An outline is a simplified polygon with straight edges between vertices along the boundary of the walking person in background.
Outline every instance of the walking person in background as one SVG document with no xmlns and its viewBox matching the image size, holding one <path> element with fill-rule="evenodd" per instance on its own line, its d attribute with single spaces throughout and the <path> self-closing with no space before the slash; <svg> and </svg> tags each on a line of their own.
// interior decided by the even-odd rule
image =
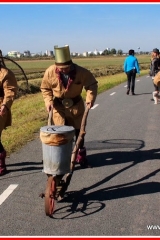
<svg viewBox="0 0 160 240">
<path fill-rule="evenodd" d="M 160 60 L 159 49 L 155 48 L 154 48 L 151 54 L 151 58 L 150 69 L 150 75 L 153 79 L 154 77 L 160 70 Z"/>
<path fill-rule="evenodd" d="M 48 113 L 53 109 L 53 115 L 52 117 L 54 125 L 64 125 L 73 126 L 75 129 L 76 141 L 78 137 L 80 130 L 82 118 L 85 110 L 84 102 L 81 95 L 83 88 L 86 90 L 86 97 L 85 102 L 86 106 L 90 109 L 93 105 L 95 101 L 97 94 L 98 85 L 96 80 L 90 71 L 72 62 L 70 55 L 69 45 L 62 47 L 54 47 L 55 59 L 55 64 L 51 65 L 45 72 L 41 85 L 41 90 L 44 100 L 46 108 Z M 78 155 L 76 161 L 82 167 L 89 167 L 88 162 L 86 156 L 86 149 L 84 146 L 84 141 L 83 141 L 78 151 Z"/>
<path fill-rule="evenodd" d="M 11 126 L 11 116 L 12 118 L 11 111 L 11 107 L 16 95 L 17 89 L 17 81 L 16 81 L 14 73 L 10 70 L 8 69 L 0 62 L 0 176 L 6 174 L 7 171 L 6 166 L 5 160 L 6 156 L 6 151 L 3 146 L 1 140 L 2 131 L 8 126 Z"/>
<path fill-rule="evenodd" d="M 133 96 L 134 94 L 135 96 L 135 80 L 137 72 L 139 74 L 140 74 L 140 70 L 138 61 L 136 57 L 134 55 L 135 53 L 133 49 L 130 49 L 129 52 L 129 56 L 125 58 L 123 69 L 124 67 L 124 72 L 126 73 L 127 77 L 127 90 L 126 94 L 129 95 L 130 89 Z"/>
<path fill-rule="evenodd" d="M 156 97 L 159 93 L 159 88 L 158 86 L 154 84 L 154 78 L 156 74 L 160 71 L 160 60 L 159 49 L 155 48 L 154 48 L 151 54 L 150 72 L 149 73 L 152 78 L 153 82 L 154 90 L 153 95 L 153 97 L 154 98 L 150 99 L 155 101 L 155 95 Z"/>
</svg>

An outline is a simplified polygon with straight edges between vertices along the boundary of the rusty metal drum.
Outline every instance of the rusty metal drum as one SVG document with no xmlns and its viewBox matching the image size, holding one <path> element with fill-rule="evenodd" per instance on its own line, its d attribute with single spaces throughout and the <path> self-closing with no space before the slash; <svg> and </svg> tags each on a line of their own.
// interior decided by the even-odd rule
<svg viewBox="0 0 160 240">
<path fill-rule="evenodd" d="M 60 126 L 52 125 L 50 126 L 45 126 L 40 128 L 40 137 L 42 144 L 43 164 L 43 169 L 44 173 L 48 174 L 52 174 L 54 176 L 58 175 L 62 175 L 70 172 L 70 163 L 73 145 L 73 141 L 75 133 L 75 129 L 71 126 L 65 126 L 67 125 Z"/>
</svg>

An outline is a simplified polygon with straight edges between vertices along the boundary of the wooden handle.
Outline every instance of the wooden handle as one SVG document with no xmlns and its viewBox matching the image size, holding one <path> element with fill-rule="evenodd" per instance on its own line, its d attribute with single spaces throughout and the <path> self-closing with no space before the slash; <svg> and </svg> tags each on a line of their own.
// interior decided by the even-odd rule
<svg viewBox="0 0 160 240">
<path fill-rule="evenodd" d="M 52 108 L 49 113 L 48 118 L 48 126 L 54 125 L 53 124 L 53 117 L 52 119 L 53 115 L 53 108 Z"/>
</svg>

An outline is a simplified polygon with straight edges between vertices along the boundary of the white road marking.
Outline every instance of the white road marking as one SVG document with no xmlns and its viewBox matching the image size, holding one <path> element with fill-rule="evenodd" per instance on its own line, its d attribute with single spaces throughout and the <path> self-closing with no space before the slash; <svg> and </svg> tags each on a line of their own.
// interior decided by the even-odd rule
<svg viewBox="0 0 160 240">
<path fill-rule="evenodd" d="M 92 109 L 96 108 L 99 104 L 95 104 L 91 109 Z"/>
<path fill-rule="evenodd" d="M 114 92 L 110 94 L 111 96 L 115 94 L 117 92 Z"/>
<path fill-rule="evenodd" d="M 146 76 L 146 78 L 147 78 L 151 76 Z"/>
<path fill-rule="evenodd" d="M 126 87 L 127 87 L 127 85 L 123 86 Z"/>
<path fill-rule="evenodd" d="M 138 78 L 136 81 L 140 81 Z"/>
<path fill-rule="evenodd" d="M 4 202 L 11 193 L 17 188 L 18 184 L 11 184 L 0 196 L 0 205 Z"/>
</svg>

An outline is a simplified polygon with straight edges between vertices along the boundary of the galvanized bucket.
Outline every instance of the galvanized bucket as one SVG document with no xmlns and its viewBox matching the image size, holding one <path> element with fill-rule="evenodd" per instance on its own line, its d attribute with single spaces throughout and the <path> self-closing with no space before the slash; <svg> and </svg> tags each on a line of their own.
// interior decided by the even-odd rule
<svg viewBox="0 0 160 240">
<path fill-rule="evenodd" d="M 58 175 L 62 175 L 70 172 L 70 164 L 71 156 L 73 145 L 73 140 L 75 133 L 75 129 L 71 126 L 65 126 L 67 125 L 59 126 L 52 125 L 50 126 L 45 126 L 40 128 L 40 138 L 42 142 L 43 162 L 43 171 L 47 174 L 52 174 L 53 176 Z"/>
</svg>

